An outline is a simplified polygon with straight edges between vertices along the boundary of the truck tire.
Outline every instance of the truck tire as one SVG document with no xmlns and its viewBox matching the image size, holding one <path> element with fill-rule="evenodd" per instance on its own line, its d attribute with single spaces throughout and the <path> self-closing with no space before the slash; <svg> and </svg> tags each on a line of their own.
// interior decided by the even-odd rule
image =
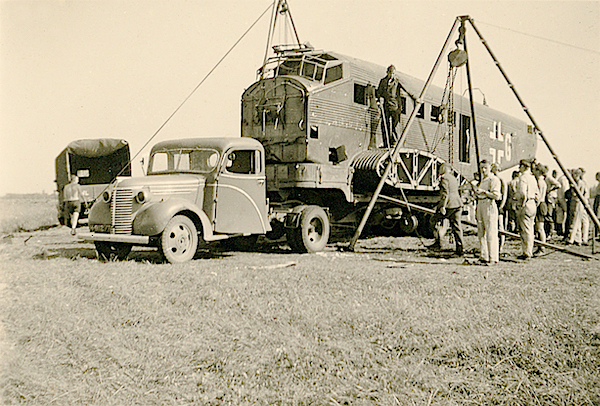
<svg viewBox="0 0 600 406">
<path fill-rule="evenodd" d="M 288 243 L 293 251 L 300 252 L 310 252 L 312 253 L 322 251 L 325 247 L 328 241 L 330 234 L 330 224 L 328 216 L 322 208 L 318 206 L 304 206 L 300 212 L 299 226 L 296 228 L 288 229 L 286 234 Z"/>
<path fill-rule="evenodd" d="M 96 241 L 94 242 L 99 260 L 103 262 L 118 260 L 120 261 L 125 260 L 131 251 L 133 245 L 125 243 L 114 243 L 103 241 Z"/>
<path fill-rule="evenodd" d="M 195 256 L 198 246 L 198 234 L 196 226 L 189 217 L 182 215 L 176 215 L 168 222 L 159 239 L 159 249 L 166 260 L 171 263 L 182 263 L 190 260 Z"/>
<path fill-rule="evenodd" d="M 404 235 L 409 235 L 415 232 L 419 224 L 417 217 L 413 214 L 407 214 L 400 217 L 399 224 L 398 223 L 399 228 Z"/>
</svg>

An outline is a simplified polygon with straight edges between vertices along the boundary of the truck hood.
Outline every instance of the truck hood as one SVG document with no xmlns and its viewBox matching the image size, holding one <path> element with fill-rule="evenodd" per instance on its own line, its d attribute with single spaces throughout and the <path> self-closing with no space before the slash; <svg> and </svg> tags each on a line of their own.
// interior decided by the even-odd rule
<svg viewBox="0 0 600 406">
<path fill-rule="evenodd" d="M 115 186 L 120 189 L 122 188 L 135 190 L 148 189 L 154 196 L 169 196 L 187 194 L 194 194 L 206 183 L 206 177 L 201 175 L 191 174 L 170 174 L 166 175 L 157 175 L 129 178 L 118 178 L 115 183 Z"/>
</svg>

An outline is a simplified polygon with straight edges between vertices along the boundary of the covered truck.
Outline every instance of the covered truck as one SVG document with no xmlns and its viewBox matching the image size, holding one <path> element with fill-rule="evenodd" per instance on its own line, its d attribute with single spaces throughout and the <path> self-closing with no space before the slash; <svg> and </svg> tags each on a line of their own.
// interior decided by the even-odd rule
<svg viewBox="0 0 600 406">
<path fill-rule="evenodd" d="M 128 141 L 122 139 L 102 138 L 100 139 L 84 139 L 72 141 L 56 158 L 55 164 L 58 199 L 58 218 L 60 225 L 68 224 L 68 214 L 65 210 L 63 189 L 71 181 L 72 175 L 77 175 L 85 198 L 91 204 L 117 176 L 131 176 L 131 168 L 129 164 L 130 152 Z M 86 218 L 84 214 L 85 210 L 81 210 L 82 217 Z"/>
</svg>

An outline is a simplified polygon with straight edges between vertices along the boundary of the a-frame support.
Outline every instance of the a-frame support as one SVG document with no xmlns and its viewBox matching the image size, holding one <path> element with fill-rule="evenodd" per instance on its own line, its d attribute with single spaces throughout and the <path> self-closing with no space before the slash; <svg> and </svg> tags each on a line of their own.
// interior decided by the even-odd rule
<svg viewBox="0 0 600 406">
<path fill-rule="evenodd" d="M 555 153 L 513 85 L 485 40 L 469 16 L 458 16 L 455 21 L 441 51 L 427 80 L 416 102 L 415 106 L 407 123 L 390 156 L 390 159 L 357 229 L 349 245 L 348 249 L 353 251 L 356 243 L 361 234 L 372 211 L 376 203 L 397 156 L 397 152 L 404 142 L 409 129 L 418 111 L 423 103 L 423 98 L 441 62 L 443 56 L 446 52 L 451 38 L 454 34 L 459 24 L 461 32 L 457 45 L 462 42 L 465 53 L 467 50 L 465 33 L 466 29 L 465 22 L 468 21 L 471 25 L 493 60 L 524 111 L 531 121 L 537 134 L 539 134 L 554 159 L 555 160 L 573 188 L 596 227 L 600 229 L 600 222 L 581 192 L 570 174 L 564 167 Z M 470 74 L 470 69 L 467 54 L 467 67 L 469 94 L 473 128 L 475 128 L 475 115 Z M 478 162 L 479 160 L 479 153 L 476 132 L 473 132 L 474 138 Z"/>
</svg>

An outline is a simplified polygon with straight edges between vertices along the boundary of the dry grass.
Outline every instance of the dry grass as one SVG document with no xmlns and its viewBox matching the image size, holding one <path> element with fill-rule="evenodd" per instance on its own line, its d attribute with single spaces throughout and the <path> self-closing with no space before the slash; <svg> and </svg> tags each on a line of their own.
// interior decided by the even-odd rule
<svg viewBox="0 0 600 406">
<path fill-rule="evenodd" d="M 98 263 L 90 246 L 71 242 L 65 228 L 19 236 L 11 245 L 0 245 L 3 287 L 0 292 L 5 349 L 1 367 L 0 385 L 4 403 L 68 405 L 183 404 L 475 405 L 591 405 L 600 403 L 600 309 L 598 261 L 587 261 L 557 253 L 523 264 L 503 261 L 498 267 L 469 266 L 455 260 L 426 257 L 417 238 L 377 238 L 360 242 L 356 253 L 340 253 L 331 249 L 321 255 L 297 255 L 278 250 L 255 253 L 218 253 L 178 266 L 158 263 L 154 254 L 137 250 L 126 263 Z M 474 246 L 474 237 L 468 237 L 469 248 Z"/>
<path fill-rule="evenodd" d="M 52 227 L 58 225 L 57 212 L 57 198 L 55 195 L 37 194 L 29 194 L 27 195 L 8 195 L 0 198 L 0 235 L 4 235 L 24 231 L 32 231 Z"/>
</svg>

